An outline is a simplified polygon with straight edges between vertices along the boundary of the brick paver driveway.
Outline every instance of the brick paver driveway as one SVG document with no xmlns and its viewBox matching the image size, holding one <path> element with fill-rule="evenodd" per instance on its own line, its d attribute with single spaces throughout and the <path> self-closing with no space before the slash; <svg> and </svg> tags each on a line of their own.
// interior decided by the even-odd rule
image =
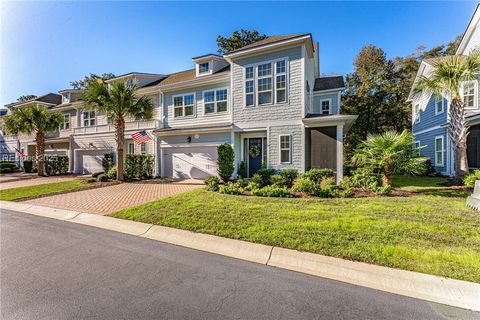
<svg viewBox="0 0 480 320">
<path fill-rule="evenodd" d="M 94 189 L 79 191 L 24 201 L 28 203 L 59 208 L 105 215 L 116 211 L 173 195 L 179 193 L 203 187 L 202 185 L 198 184 L 172 183 L 161 183 L 157 184 L 149 183 L 123 183 L 117 185 Z"/>
<path fill-rule="evenodd" d="M 57 177 L 51 176 L 53 177 L 44 177 L 28 178 L 20 180 L 12 181 L 8 181 L 0 182 L 0 190 L 2 190 L 19 187 L 32 186 L 50 183 L 62 182 L 67 181 L 78 179 L 78 176 L 61 176 Z"/>
</svg>

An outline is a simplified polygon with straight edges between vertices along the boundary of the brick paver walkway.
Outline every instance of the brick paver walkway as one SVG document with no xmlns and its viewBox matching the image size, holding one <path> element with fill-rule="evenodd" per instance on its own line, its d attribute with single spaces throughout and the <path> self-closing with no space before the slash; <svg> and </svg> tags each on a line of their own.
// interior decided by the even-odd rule
<svg viewBox="0 0 480 320">
<path fill-rule="evenodd" d="M 1 182 L 0 185 L 0 190 L 2 190 L 19 187 L 32 186 L 50 183 L 62 182 L 67 181 L 78 179 L 78 175 L 77 177 L 73 176 L 65 176 L 57 177 L 54 176 L 50 177 L 45 177 L 29 178 L 21 180 L 13 181 L 7 182 L 9 181 Z"/>
<path fill-rule="evenodd" d="M 101 214 L 106 214 L 130 207 L 135 206 L 158 199 L 170 196 L 179 193 L 203 187 L 202 185 L 197 185 L 173 183 L 154 184 L 150 183 L 123 183 L 117 185 L 63 194 L 24 201 L 27 203 L 85 212 Z"/>
</svg>

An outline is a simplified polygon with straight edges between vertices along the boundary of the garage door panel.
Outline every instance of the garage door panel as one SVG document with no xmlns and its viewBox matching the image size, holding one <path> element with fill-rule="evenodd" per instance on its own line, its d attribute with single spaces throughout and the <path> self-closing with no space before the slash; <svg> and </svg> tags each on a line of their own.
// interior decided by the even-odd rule
<svg viewBox="0 0 480 320">
<path fill-rule="evenodd" d="M 112 150 L 80 150 L 76 152 L 75 161 L 75 173 L 92 173 L 99 172 L 103 171 L 102 161 L 105 153 L 110 153 Z"/>
<path fill-rule="evenodd" d="M 217 174 L 217 151 L 216 147 L 197 147 L 193 148 L 174 148 L 164 151 L 164 176 L 185 179 L 191 178 L 196 179 L 202 179 Z"/>
</svg>

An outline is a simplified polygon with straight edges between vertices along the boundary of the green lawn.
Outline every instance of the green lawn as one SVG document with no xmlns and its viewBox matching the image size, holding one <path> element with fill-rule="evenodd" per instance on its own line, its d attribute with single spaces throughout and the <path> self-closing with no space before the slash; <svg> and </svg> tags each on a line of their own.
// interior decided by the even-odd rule
<svg viewBox="0 0 480 320">
<path fill-rule="evenodd" d="M 73 180 L 69 181 L 61 182 L 54 183 L 44 184 L 33 186 L 21 187 L 8 189 L 0 191 L 0 200 L 12 201 L 17 200 L 32 198 L 54 194 L 69 191 L 73 191 L 89 187 L 91 186 L 82 180 Z"/>
<path fill-rule="evenodd" d="M 300 199 L 266 198 L 224 195 L 199 189 L 114 213 L 112 216 L 226 237 L 322 254 L 398 268 L 471 281 L 480 282 L 480 214 L 464 206 L 467 191 L 437 186 L 443 179 L 436 178 L 396 177 L 394 181 L 395 186 L 417 192 L 419 194 L 407 197 L 383 197 L 340 199 Z"/>
</svg>

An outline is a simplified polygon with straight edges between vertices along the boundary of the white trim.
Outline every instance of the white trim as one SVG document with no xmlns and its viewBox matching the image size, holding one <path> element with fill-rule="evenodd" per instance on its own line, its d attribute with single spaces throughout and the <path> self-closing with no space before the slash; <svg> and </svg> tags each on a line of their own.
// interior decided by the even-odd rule
<svg viewBox="0 0 480 320">
<path fill-rule="evenodd" d="M 341 108 L 341 94 L 340 90 L 337 94 L 338 98 L 337 96 L 337 114 L 340 114 Z"/>
<path fill-rule="evenodd" d="M 445 98 L 444 100 L 443 96 L 439 97 L 435 96 L 435 115 L 439 115 L 444 113 L 445 111 Z M 438 112 L 438 102 L 440 102 L 441 100 L 442 111 L 440 112 Z M 438 100 L 440 97 L 440 101 Z"/>
<path fill-rule="evenodd" d="M 190 93 L 185 93 L 174 95 L 172 95 L 172 115 L 174 120 L 183 119 L 195 118 L 196 116 L 196 93 L 194 92 L 188 92 Z M 193 95 L 193 111 L 192 115 L 185 116 L 185 101 L 184 97 L 187 96 L 191 96 L 189 95 Z M 175 116 L 175 105 L 174 101 L 176 97 L 182 97 L 182 116 Z M 180 109 L 180 106 L 176 107 Z"/>
<path fill-rule="evenodd" d="M 474 80 L 470 80 L 472 81 L 467 81 L 462 83 L 461 86 L 461 94 L 462 100 L 464 104 L 464 108 L 467 110 L 475 110 L 479 109 L 478 102 L 478 81 Z M 474 106 L 472 107 L 467 107 L 465 102 L 464 85 L 473 82 L 474 86 L 474 91 L 473 96 Z"/>
<path fill-rule="evenodd" d="M 226 114 L 230 111 L 229 104 L 229 96 L 230 96 L 229 92 L 228 87 L 224 87 L 220 88 L 216 88 L 208 89 L 202 91 L 202 97 L 203 115 L 206 116 L 217 115 L 222 114 Z M 217 103 L 218 103 L 217 98 L 217 91 L 221 91 L 222 90 L 226 90 L 227 94 L 226 100 L 221 100 L 220 102 L 226 101 L 227 105 L 226 108 L 228 108 L 224 111 L 218 112 L 218 108 Z M 214 105 L 214 111 L 210 113 L 206 113 L 205 110 L 205 103 L 206 105 L 205 98 L 205 93 L 207 93 L 208 92 L 213 92 L 214 94 L 214 101 L 208 103 L 213 103 Z"/>
<path fill-rule="evenodd" d="M 297 42 L 301 42 L 306 39 L 308 39 L 312 36 L 308 34 L 308 35 L 283 41 L 280 41 L 273 43 L 244 50 L 224 55 L 224 58 L 231 58 L 250 53 L 253 51 L 264 50 L 275 46 L 284 45 Z"/>
<path fill-rule="evenodd" d="M 68 131 L 72 130 L 71 115 L 69 112 L 65 112 L 64 114 L 63 112 L 63 120 L 64 118 L 62 125 L 60 126 L 60 130 L 63 131 Z M 66 116 L 68 116 L 68 120 L 69 128 L 65 128 L 65 123 L 66 125 L 67 121 L 65 121 Z"/>
<path fill-rule="evenodd" d="M 339 95 L 343 89 L 344 91 L 345 89 L 345 87 L 341 87 L 339 88 L 330 89 L 324 90 L 319 90 L 313 91 L 313 95 L 315 96 L 322 95 L 329 93 L 338 92 Z"/>
<path fill-rule="evenodd" d="M 292 135 L 288 134 L 282 134 L 280 135 L 279 136 L 279 154 L 278 163 L 281 164 L 291 164 L 292 162 Z M 281 154 L 283 150 L 288 150 L 289 152 L 289 158 L 288 162 L 285 162 L 281 160 L 282 156 Z M 281 143 L 282 136 L 283 137 L 288 137 L 288 145 L 289 145 L 288 149 L 284 148 L 282 148 Z"/>
<path fill-rule="evenodd" d="M 343 125 L 339 124 L 341 125 L 337 125 L 336 130 L 336 181 L 338 185 L 343 178 L 343 168 L 344 164 L 343 149 Z"/>
<path fill-rule="evenodd" d="M 439 125 L 426 129 L 419 131 L 414 131 L 413 134 L 416 135 L 421 134 L 435 130 L 444 128 L 444 126 L 440 125 Z"/>
<path fill-rule="evenodd" d="M 96 110 L 84 110 L 82 111 L 81 120 L 81 127 L 89 127 L 96 126 L 97 124 L 97 114 Z M 88 119 L 88 125 L 85 125 L 85 120 L 86 120 Z M 92 118 L 94 120 L 94 124 L 92 126 L 91 122 Z M 85 118 L 85 113 L 88 113 L 88 118 Z M 91 116 L 92 111 L 94 113 L 94 117 Z"/>
<path fill-rule="evenodd" d="M 420 110 L 421 112 L 420 104 L 418 103 L 413 105 L 413 109 L 412 116 L 413 114 L 412 120 L 413 124 L 417 124 L 420 123 Z M 418 112 L 417 110 L 418 107 Z"/>
<path fill-rule="evenodd" d="M 198 147 L 216 147 L 225 143 L 226 142 L 214 142 L 204 143 L 200 142 L 196 143 L 188 143 L 174 144 L 170 144 L 162 142 L 160 145 L 161 149 L 164 148 L 179 148 Z"/>
<path fill-rule="evenodd" d="M 332 99 L 330 98 L 326 98 L 324 99 L 320 99 L 320 107 L 319 105 L 320 110 L 320 114 L 325 115 L 331 115 L 332 113 Z M 322 104 L 324 101 L 328 101 L 329 104 L 328 113 L 323 113 L 323 108 Z"/>
<path fill-rule="evenodd" d="M 435 155 L 435 166 L 437 166 L 441 167 L 445 166 L 445 155 L 444 136 L 442 135 L 438 135 L 440 136 L 435 136 L 434 141 L 435 147 L 434 145 Z M 442 142 L 442 148 L 441 150 L 437 150 L 437 140 L 441 140 Z M 442 154 L 442 160 L 440 163 L 438 160 L 438 156 L 437 158 L 438 152 L 441 152 Z"/>
<path fill-rule="evenodd" d="M 207 60 L 209 61 L 205 61 L 196 63 L 196 75 L 197 77 L 201 76 L 210 75 L 213 73 L 213 61 L 211 60 Z M 204 72 L 200 72 L 200 66 L 203 64 L 208 64 L 208 70 Z"/>
<path fill-rule="evenodd" d="M 414 140 L 413 143 L 414 141 L 414 146 L 415 150 L 418 150 L 418 152 L 417 156 L 420 156 L 421 145 L 420 140 Z M 417 146 L 418 143 L 418 148 Z"/>
</svg>

